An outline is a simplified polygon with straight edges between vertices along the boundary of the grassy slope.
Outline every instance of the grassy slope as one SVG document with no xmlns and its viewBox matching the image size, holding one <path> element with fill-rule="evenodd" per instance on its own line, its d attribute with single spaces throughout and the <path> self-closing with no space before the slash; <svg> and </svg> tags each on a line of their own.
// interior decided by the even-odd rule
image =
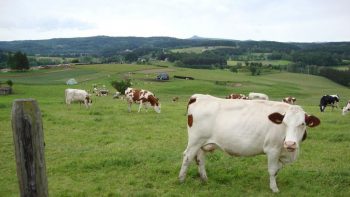
<svg viewBox="0 0 350 197">
<path fill-rule="evenodd" d="M 157 114 L 153 111 L 137 113 L 135 104 L 132 113 L 128 113 L 125 101 L 113 100 L 110 96 L 94 98 L 93 107 L 88 110 L 76 104 L 67 109 L 64 103 L 63 92 L 67 85 L 58 85 L 57 80 L 64 83 L 66 75 L 61 75 L 57 72 L 35 82 L 43 80 L 44 84 L 33 85 L 16 84 L 16 80 L 25 83 L 32 83 L 26 75 L 13 79 L 15 94 L 0 97 L 0 196 L 18 196 L 18 189 L 10 123 L 10 112 L 13 99 L 30 97 L 37 99 L 43 115 L 46 147 L 46 162 L 50 196 L 124 196 L 128 195 L 143 196 L 161 195 L 166 196 L 231 196 L 244 194 L 266 196 L 271 195 L 268 185 L 268 176 L 265 156 L 245 158 L 232 158 L 219 151 L 207 156 L 207 170 L 210 182 L 202 184 L 199 180 L 195 165 L 191 165 L 185 184 L 178 184 L 177 177 L 182 159 L 182 155 L 187 143 L 186 120 L 185 114 L 187 98 L 194 93 L 207 93 L 222 97 L 232 92 L 247 93 L 251 91 L 267 93 L 274 101 L 288 95 L 294 95 L 307 112 L 314 114 L 322 120 L 321 126 L 309 130 L 307 140 L 303 143 L 300 158 L 293 164 L 282 169 L 277 180 L 281 193 L 286 196 L 297 195 L 350 196 L 350 155 L 349 150 L 350 135 L 348 131 L 349 116 L 341 116 L 339 109 L 332 112 L 328 107 L 322 115 L 317 106 L 321 95 L 328 93 L 337 93 L 341 95 L 343 104 L 350 96 L 350 90 L 321 77 L 287 73 L 281 73 L 252 77 L 244 73 L 235 74 L 227 71 L 215 70 L 199 70 L 175 68 L 168 74 L 192 76 L 197 80 L 172 80 L 168 82 L 155 82 L 148 79 L 155 76 L 157 72 L 137 72 L 132 75 L 134 86 L 151 90 L 160 98 L 162 105 L 162 114 Z M 148 66 L 126 65 L 97 65 L 77 67 L 80 72 L 68 75 L 86 81 L 74 87 L 89 89 L 93 83 L 97 83 L 109 85 L 110 80 L 123 77 L 123 72 L 155 68 Z M 214 81 L 229 81 L 234 84 L 241 83 L 239 87 L 215 85 Z M 172 96 L 179 96 L 181 100 L 177 103 L 171 102 Z M 0 80 L 5 81 L 5 74 L 0 74 Z"/>
</svg>

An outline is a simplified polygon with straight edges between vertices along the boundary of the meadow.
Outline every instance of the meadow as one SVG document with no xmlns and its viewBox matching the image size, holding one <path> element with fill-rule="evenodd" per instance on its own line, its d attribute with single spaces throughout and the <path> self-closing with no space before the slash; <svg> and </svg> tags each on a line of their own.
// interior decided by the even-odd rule
<svg viewBox="0 0 350 197">
<path fill-rule="evenodd" d="M 200 181 L 195 163 L 191 165 L 185 182 L 180 184 L 177 177 L 182 163 L 182 154 L 187 145 L 186 110 L 188 97 L 195 93 L 203 93 L 223 97 L 233 92 L 237 93 L 264 92 L 273 100 L 280 101 L 283 97 L 291 95 L 297 97 L 297 104 L 302 106 L 305 111 L 320 118 L 322 125 L 308 130 L 308 138 L 302 144 L 299 157 L 295 163 L 285 166 L 279 173 L 277 180 L 281 196 L 350 196 L 350 137 L 349 128 L 350 114 L 342 117 L 340 109 L 331 110 L 329 106 L 323 114 L 318 107 L 320 97 L 325 94 L 340 94 L 342 107 L 350 97 L 350 89 L 322 77 L 302 74 L 280 72 L 251 77 L 248 73 L 235 73 L 225 70 L 201 70 L 171 67 L 159 67 L 151 65 L 105 64 L 107 65 L 82 65 L 67 69 L 33 71 L 26 73 L 0 73 L 0 81 L 11 79 L 14 83 L 14 94 L 0 97 L 0 196 L 19 196 L 10 114 L 13 100 L 19 98 L 33 98 L 37 100 L 42 113 L 45 139 L 45 154 L 49 191 L 49 196 L 275 196 L 269 188 L 266 156 L 246 157 L 231 157 L 220 151 L 207 154 L 206 165 L 209 180 L 206 184 Z M 111 92 L 115 91 L 109 83 L 113 80 L 120 80 L 130 76 L 134 87 L 151 90 L 161 100 L 162 112 L 158 114 L 151 110 L 137 113 L 137 106 L 133 104 L 131 114 L 127 110 L 127 105 L 124 100 L 114 99 L 110 96 L 104 97 L 93 97 L 93 106 L 89 109 L 74 103 L 69 109 L 64 102 L 64 88 L 92 89 L 93 84 L 104 84 Z M 167 71 L 171 77 L 170 81 L 160 82 L 153 80 L 158 72 Z M 65 85 L 65 80 L 75 77 L 80 84 L 72 86 Z M 195 80 L 173 79 L 173 75 L 193 76 Z M 179 102 L 172 103 L 172 96 L 179 96 Z"/>
</svg>

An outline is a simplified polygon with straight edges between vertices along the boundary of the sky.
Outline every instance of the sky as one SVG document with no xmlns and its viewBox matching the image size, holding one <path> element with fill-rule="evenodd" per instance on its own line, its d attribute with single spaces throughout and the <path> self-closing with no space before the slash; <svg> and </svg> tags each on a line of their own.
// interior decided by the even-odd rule
<svg viewBox="0 0 350 197">
<path fill-rule="evenodd" d="M 218 38 L 240 40 L 264 40 L 284 42 L 323 42 L 350 41 L 350 0 L 0 0 L 0 41 L 25 40 L 36 40 L 56 38 L 86 37 L 103 35 L 115 37 L 124 36 L 150 37 L 155 36 L 166 36 L 184 39 L 195 35 L 208 38 Z"/>
</svg>

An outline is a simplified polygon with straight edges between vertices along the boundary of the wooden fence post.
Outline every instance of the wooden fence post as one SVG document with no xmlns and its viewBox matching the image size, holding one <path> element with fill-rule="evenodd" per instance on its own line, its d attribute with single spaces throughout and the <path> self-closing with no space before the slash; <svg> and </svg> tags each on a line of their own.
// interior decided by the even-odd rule
<svg viewBox="0 0 350 197">
<path fill-rule="evenodd" d="M 13 101 L 12 112 L 12 126 L 17 170 L 17 174 L 19 183 L 20 195 L 23 197 L 44 197 L 48 196 L 48 186 L 46 174 L 46 169 L 44 153 L 44 140 L 41 113 L 36 100 L 32 99 L 17 99 Z"/>
</svg>

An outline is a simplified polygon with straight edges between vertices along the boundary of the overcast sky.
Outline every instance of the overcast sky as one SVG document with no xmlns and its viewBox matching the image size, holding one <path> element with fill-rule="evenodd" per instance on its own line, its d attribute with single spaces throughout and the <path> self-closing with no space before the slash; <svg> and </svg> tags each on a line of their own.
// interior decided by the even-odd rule
<svg viewBox="0 0 350 197">
<path fill-rule="evenodd" d="M 167 36 L 179 38 L 188 38 L 194 35 L 211 38 L 221 38 L 243 40 L 267 40 L 287 42 L 314 42 L 337 41 L 350 41 L 350 0 L 0 0 L 0 41 L 48 39 L 53 38 L 84 37 L 101 35 L 112 36 L 138 36 L 142 37 L 159 36 Z"/>
</svg>

